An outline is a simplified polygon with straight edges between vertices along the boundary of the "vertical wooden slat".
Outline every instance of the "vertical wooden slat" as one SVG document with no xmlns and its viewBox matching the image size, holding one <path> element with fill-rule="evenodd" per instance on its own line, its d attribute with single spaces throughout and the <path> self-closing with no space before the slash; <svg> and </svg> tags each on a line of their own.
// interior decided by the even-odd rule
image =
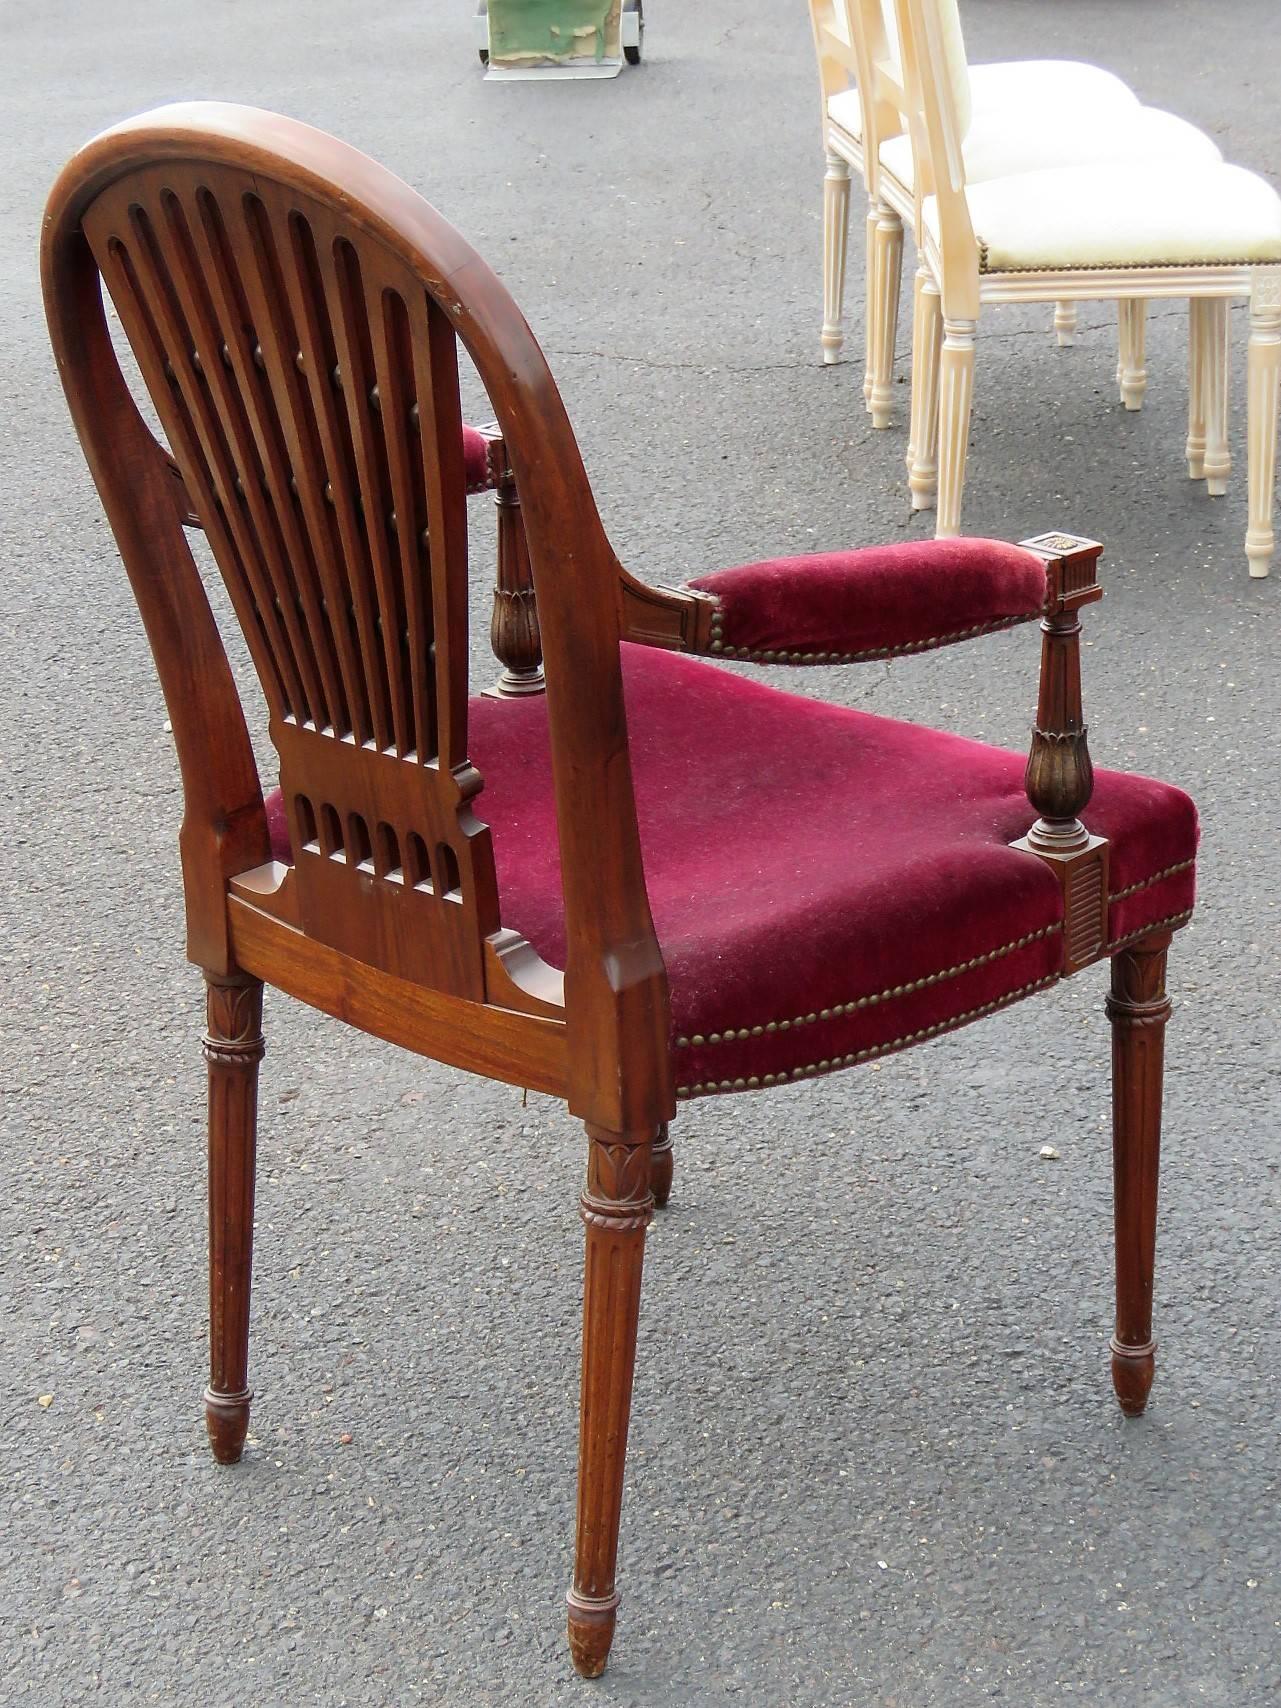
<svg viewBox="0 0 1281 1708">
<path fill-rule="evenodd" d="M 408 647 L 407 664 L 414 725 L 414 747 L 421 763 L 433 758 L 437 753 L 435 683 L 431 665 L 432 613 L 424 584 L 427 572 L 421 547 L 413 465 L 417 455 L 410 441 L 409 414 L 415 400 L 412 389 L 413 365 L 406 360 L 407 312 L 403 299 L 376 279 L 367 279 L 365 296 L 381 402 L 381 416 L 395 511 L 398 521 L 396 533 L 404 594 Z"/>
<path fill-rule="evenodd" d="M 253 525 L 245 528 L 238 504 L 229 505 L 229 515 L 276 663 L 289 685 L 289 700 L 294 707 L 305 706 L 299 661 L 308 662 L 306 645 L 288 598 L 290 580 L 269 562 L 278 551 L 278 539 L 264 495 L 262 466 L 247 419 L 241 392 L 220 354 L 224 343 L 230 355 L 238 331 L 231 317 L 218 312 L 209 289 L 210 274 L 195 252 L 190 224 L 175 194 L 162 197 L 162 210 L 170 242 L 171 275 L 198 350 L 202 353 L 203 378 L 221 425 L 223 437 L 237 469 L 240 487 Z"/>
<path fill-rule="evenodd" d="M 359 255 L 348 240 L 341 239 L 321 251 L 321 270 L 330 302 L 330 313 L 365 524 L 365 531 L 376 593 L 381 641 L 381 663 L 387 687 L 396 752 L 403 757 L 414 745 L 412 706 L 406 694 L 402 632 L 404 601 L 386 525 L 392 501 L 384 434 L 374 414 L 370 394 L 377 381 L 369 338 Z"/>
<path fill-rule="evenodd" d="M 324 506 L 320 517 L 331 540 L 336 532 L 338 552 L 326 555 L 325 564 L 337 583 L 329 598 L 330 619 L 337 637 L 353 715 L 381 749 L 389 744 L 389 725 L 376 662 L 376 636 L 365 535 L 378 530 L 379 517 L 358 514 L 353 477 L 353 455 L 344 413 L 339 408 L 332 377 L 337 357 L 330 312 L 312 227 L 299 211 L 289 214 L 286 235 L 291 266 L 282 266 L 323 462 L 316 470 Z M 355 617 L 355 637 L 348 622 L 348 600 Z"/>
<path fill-rule="evenodd" d="M 435 640 L 435 693 L 438 727 L 438 750 L 442 767 L 451 769 L 466 760 L 468 660 L 467 545 L 461 411 L 455 334 L 443 310 L 424 293 L 425 320 L 414 327 L 413 347 L 416 391 L 419 408 L 420 450 L 426 496 Z"/>
<path fill-rule="evenodd" d="M 237 201 L 235 223 L 227 224 L 233 245 L 245 254 L 241 275 L 256 327 L 273 408 L 280 427 L 299 504 L 297 510 L 290 500 L 290 485 L 275 494 L 278 515 L 289 518 L 291 552 L 308 627 L 331 712 L 330 722 L 336 733 L 345 733 L 351 726 L 332 629 L 325 606 L 334 579 L 327 519 L 323 515 L 323 479 L 317 491 L 314 471 L 318 456 L 305 388 L 296 365 L 297 343 L 282 282 L 276 243 L 267 211 L 259 197 L 249 192 Z M 296 523 L 301 509 L 303 529 Z"/>
<path fill-rule="evenodd" d="M 231 524 L 237 514 L 234 472 L 219 447 L 217 430 L 202 402 L 191 356 L 190 332 L 176 320 L 171 296 L 160 286 L 143 232 L 148 228 L 139 208 L 134 210 L 131 248 L 118 237 L 100 243 L 97 256 L 163 424 L 195 488 L 195 494 L 211 543 L 222 564 L 230 598 L 268 689 L 287 699 Z"/>
</svg>

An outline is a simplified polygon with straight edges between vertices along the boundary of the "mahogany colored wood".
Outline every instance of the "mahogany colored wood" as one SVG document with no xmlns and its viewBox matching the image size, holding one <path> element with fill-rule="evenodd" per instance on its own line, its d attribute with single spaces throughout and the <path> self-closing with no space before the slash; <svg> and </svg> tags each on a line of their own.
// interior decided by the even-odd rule
<svg viewBox="0 0 1281 1708">
<path fill-rule="evenodd" d="M 1020 543 L 1043 559 L 1047 569 L 1047 606 L 1042 622 L 1042 658 L 1037 718 L 1024 782 L 1030 803 L 1040 815 L 1025 837 L 1011 845 L 1037 855 L 1052 869 L 1062 888 L 1064 900 L 1064 971 L 1071 974 L 1101 956 L 1107 939 L 1108 843 L 1088 832 L 1080 819 L 1093 791 L 1093 774 L 1082 707 L 1078 608 L 1102 597 L 1096 567 L 1103 548 L 1096 542 L 1064 534 L 1048 534 Z"/>
<path fill-rule="evenodd" d="M 189 956 L 209 987 L 211 1378 L 205 1401 L 215 1455 L 234 1460 L 245 1442 L 256 1096 L 263 982 L 376 1036 L 487 1077 L 561 1096 L 589 1135 L 578 1532 L 568 1625 L 575 1664 L 587 1675 L 603 1670 L 619 1604 L 615 1576 L 645 1227 L 671 1188 L 674 1097 L 667 976 L 645 893 L 620 665 L 620 641 L 707 653 L 717 602 L 701 592 L 645 586 L 622 569 L 604 533 L 564 406 L 536 341 L 505 289 L 459 234 L 414 192 L 366 157 L 297 122 L 245 108 L 197 103 L 144 114 L 95 139 L 66 166 L 47 207 L 41 262 L 52 342 L 73 417 L 142 615 L 171 720 L 185 796 L 181 848 Z M 500 625 L 513 669 L 533 669 L 535 622 L 543 653 L 567 944 L 564 972 L 549 967 L 503 916 L 479 776 L 468 755 L 467 544 L 457 345 L 463 343 L 496 412 L 508 488 L 500 509 L 502 590 L 530 589 L 518 660 L 515 619 Z M 1041 697 L 1028 786 L 1040 820 L 1023 844 L 1060 873 L 1068 919 L 1065 971 L 1104 951 L 1096 901 L 1078 869 L 1106 888 L 1105 850 L 1078 825 L 1090 792 L 1074 610 L 1096 595 L 1097 547 L 1065 535 L 1032 543 L 1050 565 Z M 1118 1392 L 1133 1406 L 1149 1348 L 1164 938 L 1118 952 L 1111 1009 L 1117 1042 Z M 296 863 L 273 862 L 260 780 L 236 683 L 182 528 L 205 530 L 266 698 Z M 169 448 L 154 439 L 121 373 L 104 310 L 106 280 Z"/>
<path fill-rule="evenodd" d="M 225 979 L 208 976 L 207 981 L 208 1028 L 203 1045 L 208 1070 L 209 1165 L 210 1381 L 204 1395 L 207 1429 L 215 1458 L 227 1464 L 240 1460 L 247 1430 L 252 1396 L 248 1383 L 248 1356 L 258 1074 L 265 1047 L 261 1027 L 263 985 L 249 975 Z"/>
<path fill-rule="evenodd" d="M 673 1180 L 674 1160 L 672 1140 L 669 1126 L 665 1123 L 660 1126 L 652 1150 L 651 1188 L 656 1206 L 665 1207 L 669 1201 Z"/>
<path fill-rule="evenodd" d="M 496 683 L 484 692 L 491 697 L 521 697 L 545 692 L 538 614 L 528 550 L 515 479 L 501 436 L 489 435 L 489 449 L 497 522 L 497 571 L 491 625 L 491 649 L 504 668 Z"/>
<path fill-rule="evenodd" d="M 1144 1410 L 1154 1377 L 1156 1343 L 1151 1336 L 1165 1030 L 1172 1008 L 1165 990 L 1165 970 L 1171 932 L 1162 930 L 1114 954 L 1111 965 L 1111 992 L 1105 1004 L 1113 1031 L 1113 1112 L 1117 1306 L 1115 1334 L 1111 1342 L 1111 1373 L 1116 1396 L 1127 1415 L 1139 1416 Z"/>
<path fill-rule="evenodd" d="M 580 1208 L 586 1231 L 586 1258 L 577 1525 L 574 1578 L 568 1597 L 568 1634 L 573 1663 L 582 1677 L 596 1677 L 603 1673 L 614 1632 L 619 1597 L 615 1585 L 624 1464 L 634 1368 L 645 1232 L 654 1212 L 650 1182 L 655 1129 L 639 1134 L 616 1134 L 588 1125 L 588 1171 Z"/>
</svg>

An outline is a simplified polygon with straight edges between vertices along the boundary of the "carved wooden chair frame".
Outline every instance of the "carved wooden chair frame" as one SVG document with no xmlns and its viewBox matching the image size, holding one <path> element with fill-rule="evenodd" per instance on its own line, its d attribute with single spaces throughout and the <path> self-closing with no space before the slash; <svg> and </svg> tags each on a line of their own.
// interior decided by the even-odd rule
<svg viewBox="0 0 1281 1708">
<path fill-rule="evenodd" d="M 665 1126 L 675 1111 L 667 977 L 646 897 L 620 673 L 619 640 L 703 654 L 723 653 L 715 597 L 643 585 L 623 570 L 607 540 L 560 396 L 537 343 L 503 286 L 463 239 L 412 190 L 364 156 L 307 126 L 249 109 L 200 103 L 143 114 L 96 139 L 70 161 L 50 198 L 41 257 L 52 339 L 71 410 L 144 619 L 173 726 L 185 801 L 180 840 L 189 954 L 207 979 L 210 1160 L 211 1381 L 204 1397 L 213 1452 L 224 1462 L 240 1457 L 249 1418 L 248 1322 L 257 1086 L 264 981 L 358 1028 L 442 1062 L 562 1098 L 589 1134 L 578 1533 L 568 1629 L 575 1663 L 588 1676 L 603 1670 L 616 1619 L 615 1567 L 645 1227 L 671 1181 Z M 1067 903 L 1063 971 L 1113 955 L 1119 1301 L 1112 1373 L 1123 1407 L 1141 1411 L 1152 1379 L 1151 1300 L 1167 929 L 1118 947 L 1105 937 L 1107 847 L 1078 821 L 1092 787 L 1080 693 L 1077 608 L 1098 597 L 1097 545 L 1066 535 L 1029 542 L 1048 566 L 1041 697 L 1027 784 L 1038 818 L 1024 844 L 1059 873 Z M 471 807 L 482 781 L 467 757 L 466 550 L 456 340 L 468 350 L 492 403 L 525 521 L 523 551 L 538 598 L 568 945 L 562 974 L 503 923 L 489 831 Z M 221 568 L 267 697 L 296 862 L 273 862 L 260 779 L 232 672 L 182 528 L 198 517 Z M 121 374 L 104 309 L 105 278 L 175 456 L 152 436 Z M 329 305 L 334 348 L 308 306 Z M 386 530 L 360 525 L 382 507 Z"/>
</svg>

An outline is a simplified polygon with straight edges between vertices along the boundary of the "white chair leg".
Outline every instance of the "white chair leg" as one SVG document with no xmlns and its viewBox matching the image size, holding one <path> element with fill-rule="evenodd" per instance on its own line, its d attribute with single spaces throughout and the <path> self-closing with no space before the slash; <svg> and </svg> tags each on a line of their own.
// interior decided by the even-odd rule
<svg viewBox="0 0 1281 1708">
<path fill-rule="evenodd" d="M 1118 300 L 1119 333 L 1117 378 L 1121 401 L 1127 410 L 1136 411 L 1141 409 L 1147 382 L 1145 359 L 1146 302 L 1141 299 L 1123 299 Z"/>
<path fill-rule="evenodd" d="M 863 392 L 865 406 L 870 412 L 873 383 L 874 350 L 876 341 L 875 328 L 879 311 L 876 300 L 877 274 L 875 264 L 876 235 L 878 214 L 876 202 L 870 202 L 865 223 L 865 313 L 864 317 L 865 365 Z"/>
<path fill-rule="evenodd" d="M 850 194 L 850 168 L 847 161 L 830 151 L 826 157 L 823 210 L 823 322 L 821 334 L 822 359 L 825 364 L 838 362 L 844 342 L 842 317 L 846 264 Z"/>
<path fill-rule="evenodd" d="M 883 202 L 875 206 L 869 225 L 871 244 L 869 258 L 869 353 L 867 401 L 874 429 L 888 428 L 891 423 L 894 355 L 901 281 L 903 230 L 900 217 Z"/>
<path fill-rule="evenodd" d="M 1203 378 L 1206 440 L 1203 464 L 1208 494 L 1221 497 L 1226 491 L 1231 462 L 1228 444 L 1228 385 L 1229 377 L 1228 302 L 1222 298 L 1205 300 L 1203 360 Z"/>
<path fill-rule="evenodd" d="M 958 535 L 966 465 L 973 384 L 974 345 L 977 322 L 971 319 L 945 319 L 943 340 L 940 354 L 938 456 L 938 498 L 936 538 L 948 538 Z"/>
<path fill-rule="evenodd" d="M 1205 380 L 1204 349 L 1206 334 L 1206 310 L 1209 305 L 1206 298 L 1190 298 L 1189 303 L 1188 351 L 1189 362 L 1188 431 L 1185 450 L 1189 479 L 1202 480 L 1206 474 L 1204 464 L 1206 441 Z"/>
<path fill-rule="evenodd" d="M 1055 308 L 1054 321 L 1054 328 L 1059 346 L 1070 346 L 1074 344 L 1078 323 L 1078 304 L 1074 301 L 1058 301 Z"/>
<path fill-rule="evenodd" d="M 1255 284 L 1251 302 L 1247 379 L 1248 417 L 1248 523 L 1246 549 L 1251 577 L 1265 577 L 1269 572 L 1274 546 L 1273 517 L 1278 419 L 1279 379 L 1281 375 L 1281 281 L 1268 278 Z"/>
<path fill-rule="evenodd" d="M 941 301 L 938 288 L 927 268 L 923 266 L 917 269 L 914 288 L 910 431 L 907 464 L 910 500 L 913 511 L 934 507 L 936 497 L 940 351 L 942 336 Z"/>
</svg>

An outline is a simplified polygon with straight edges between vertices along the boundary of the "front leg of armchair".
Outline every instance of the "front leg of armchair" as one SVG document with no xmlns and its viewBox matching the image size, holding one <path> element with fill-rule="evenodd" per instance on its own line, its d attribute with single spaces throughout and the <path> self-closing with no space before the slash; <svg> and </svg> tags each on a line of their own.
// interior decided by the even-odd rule
<svg viewBox="0 0 1281 1708">
<path fill-rule="evenodd" d="M 1090 834 L 1079 819 L 1093 792 L 1093 775 L 1082 708 L 1078 608 L 1102 597 L 1096 569 L 1102 548 L 1098 543 L 1065 534 L 1047 534 L 1021 543 L 1045 560 L 1047 579 L 1047 606 L 1042 622 L 1042 660 L 1038 710 L 1025 779 L 1029 801 L 1040 815 L 1025 837 L 1011 845 L 1038 856 L 1052 869 L 1062 888 L 1064 901 L 1064 973 L 1071 974 L 1100 957 L 1106 944 L 1108 841 Z"/>
</svg>

